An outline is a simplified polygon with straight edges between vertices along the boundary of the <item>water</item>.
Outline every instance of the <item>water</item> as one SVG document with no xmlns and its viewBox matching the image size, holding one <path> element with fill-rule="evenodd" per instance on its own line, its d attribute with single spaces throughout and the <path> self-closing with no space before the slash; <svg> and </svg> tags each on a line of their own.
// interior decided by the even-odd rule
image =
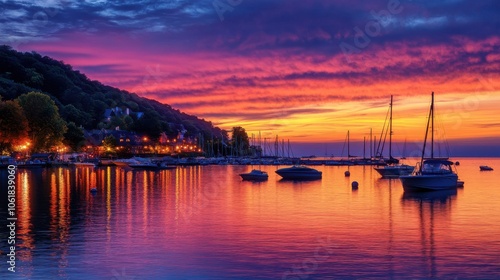
<svg viewBox="0 0 500 280">
<path fill-rule="evenodd" d="M 404 194 L 399 180 L 381 179 L 370 166 L 350 166 L 351 177 L 346 178 L 343 173 L 349 167 L 321 166 L 313 167 L 323 171 L 323 180 L 307 182 L 282 182 L 274 172 L 275 166 L 261 166 L 270 174 L 268 182 L 255 183 L 242 181 L 237 174 L 250 170 L 251 166 L 198 166 L 158 172 L 129 170 L 115 167 L 101 168 L 58 168 L 34 170 L 17 170 L 17 252 L 16 273 L 7 272 L 8 233 L 3 225 L 0 234 L 1 265 L 0 278 L 19 279 L 67 278 L 72 279 L 312 279 L 395 278 L 494 279 L 500 277 L 500 183 L 500 159 L 460 159 L 459 176 L 465 183 L 465 188 L 446 193 Z M 6 173 L 2 171 L 0 217 L 6 217 L 7 206 Z M 479 164 L 497 167 L 494 172 L 479 172 Z M 353 179 L 360 183 L 357 192 L 350 189 Z M 95 185 L 99 191 L 93 196 L 88 190 Z"/>
</svg>

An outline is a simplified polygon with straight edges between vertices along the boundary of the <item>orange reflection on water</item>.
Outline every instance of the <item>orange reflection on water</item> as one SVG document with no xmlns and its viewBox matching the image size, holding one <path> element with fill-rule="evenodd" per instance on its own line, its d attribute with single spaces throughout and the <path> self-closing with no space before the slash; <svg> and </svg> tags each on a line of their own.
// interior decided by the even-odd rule
<svg viewBox="0 0 500 280">
<path fill-rule="evenodd" d="M 18 259 L 24 261 L 29 262 L 33 260 L 33 250 L 35 247 L 35 242 L 32 230 L 33 227 L 32 198 L 35 195 L 31 193 L 30 189 L 32 185 L 30 182 L 32 179 L 30 175 L 30 171 L 23 170 L 23 171 L 18 170 L 18 182 L 16 190 L 17 194 L 17 223 L 16 245 L 18 248 Z M 31 276 L 33 272 L 33 268 L 30 267 L 26 268 L 21 268 L 27 276 Z"/>
<path fill-rule="evenodd" d="M 273 172 L 279 167 L 271 166 L 259 167 L 269 173 L 269 180 L 257 183 L 242 181 L 238 174 L 250 170 L 250 166 L 212 166 L 180 167 L 175 170 L 141 171 L 118 168 L 105 168 L 82 170 L 58 169 L 42 172 L 49 175 L 20 175 L 20 190 L 20 198 L 25 196 L 24 187 L 30 193 L 31 205 L 22 205 L 24 219 L 30 225 L 44 229 L 24 213 L 34 213 L 33 197 L 37 194 L 48 202 L 46 210 L 43 205 L 36 212 L 48 213 L 52 246 L 63 244 L 57 250 L 60 275 L 67 271 L 64 266 L 90 269 L 96 278 L 107 278 L 113 269 L 120 271 L 124 267 L 133 271 L 148 268 L 144 275 L 158 278 L 166 273 L 165 267 L 184 273 L 194 267 L 201 271 L 237 278 L 247 272 L 253 277 L 281 278 L 283 272 L 314 256 L 316 248 L 329 244 L 327 257 L 319 262 L 310 279 L 332 274 L 340 278 L 351 275 L 396 278 L 451 278 L 460 275 L 466 278 L 474 276 L 472 267 L 479 264 L 488 276 L 500 271 L 500 267 L 496 264 L 500 241 L 496 235 L 500 230 L 500 206 L 492 197 L 499 193 L 492 187 L 499 180 L 498 173 L 479 173 L 478 162 L 463 160 L 458 173 L 466 188 L 450 193 L 404 194 L 400 181 L 381 179 L 371 166 L 338 167 L 334 166 L 317 166 L 323 173 L 323 180 L 301 182 L 283 181 Z M 350 184 L 354 180 L 359 182 L 359 190 L 353 191 Z M 89 186 L 97 186 L 98 194 L 89 195 Z M 71 254 L 78 256 L 78 262 L 71 262 Z M 22 232 L 23 238 L 29 240 L 29 232 Z M 351 177 L 343 176 L 346 169 L 351 171 Z M 39 188 L 34 188 L 37 181 L 43 181 Z M 32 246 L 38 246 L 31 238 Z M 96 268 L 100 263 L 103 269 Z"/>
</svg>

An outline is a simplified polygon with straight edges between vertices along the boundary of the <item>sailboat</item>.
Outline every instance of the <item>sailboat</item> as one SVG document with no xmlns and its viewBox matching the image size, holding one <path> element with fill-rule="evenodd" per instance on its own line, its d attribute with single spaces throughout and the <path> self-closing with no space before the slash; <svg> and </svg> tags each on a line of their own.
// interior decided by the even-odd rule
<svg viewBox="0 0 500 280">
<path fill-rule="evenodd" d="M 399 176 L 405 191 L 428 191 L 452 189 L 457 189 L 458 175 L 453 171 L 452 167 L 453 163 L 446 158 L 434 158 L 434 92 L 432 92 L 432 98 L 425 136 L 420 164 L 417 164 L 417 171 L 410 175 Z M 427 138 L 429 130 L 429 123 L 431 126 L 431 157 L 426 159 L 424 158 L 426 147 Z"/>
<path fill-rule="evenodd" d="M 412 173 L 415 167 L 403 164 L 399 164 L 399 160 L 392 156 L 392 136 L 393 132 L 392 127 L 392 120 L 393 96 L 391 95 L 390 109 L 389 126 L 389 159 L 385 161 L 388 165 L 381 167 L 375 167 L 374 169 L 384 178 L 396 178 L 402 175 L 407 175 Z"/>
</svg>

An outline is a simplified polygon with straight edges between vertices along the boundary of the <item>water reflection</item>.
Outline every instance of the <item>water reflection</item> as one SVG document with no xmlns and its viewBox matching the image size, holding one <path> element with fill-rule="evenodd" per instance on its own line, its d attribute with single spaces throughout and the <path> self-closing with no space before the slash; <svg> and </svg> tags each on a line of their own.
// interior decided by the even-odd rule
<svg viewBox="0 0 500 280">
<path fill-rule="evenodd" d="M 303 267 L 303 261 L 314 259 L 319 240 L 330 240 L 332 244 L 328 257 L 317 261 L 310 273 L 299 274 L 302 278 L 317 279 L 329 277 L 340 278 L 446 278 L 500 275 L 500 268 L 498 264 L 500 207 L 492 198 L 499 193 L 479 183 L 485 180 L 498 181 L 489 174 L 473 177 L 479 171 L 460 172 L 468 186 L 456 192 L 404 193 L 399 180 L 380 179 L 371 167 L 353 166 L 350 178 L 344 176 L 345 167 L 316 167 L 324 173 L 320 181 L 284 181 L 272 171 L 277 167 L 263 166 L 270 176 L 267 182 L 242 181 L 238 174 L 247 170 L 246 166 L 195 166 L 173 170 L 149 171 L 112 167 L 88 168 L 60 168 L 18 171 L 19 260 L 20 276 L 31 279 L 43 276 L 77 279 L 110 279 L 124 274 L 137 279 L 161 279 L 166 275 L 173 279 L 207 278 L 212 279 L 258 278 L 276 279 L 297 266 Z M 352 192 L 351 184 L 354 180 L 359 182 L 358 192 Z M 0 213 L 6 213 L 5 205 L 0 205 Z M 7 196 L 2 184 L 1 197 Z M 483 274 L 477 274 L 476 267 L 481 267 Z M 0 237 L 5 240 L 5 232 L 0 230 Z M 93 196 L 89 188 L 97 188 Z M 465 160 L 461 168 L 468 168 Z"/>
<path fill-rule="evenodd" d="M 406 208 L 413 209 L 418 215 L 418 228 L 420 232 L 420 252 L 421 256 L 419 260 L 417 258 L 415 263 L 418 268 L 419 265 L 421 270 L 424 274 L 423 277 L 435 278 L 442 273 L 438 269 L 437 256 L 441 253 L 437 251 L 444 246 L 440 243 L 447 241 L 441 239 L 439 235 L 447 235 L 438 229 L 450 224 L 451 220 L 452 207 L 456 203 L 457 189 L 450 190 L 423 192 L 404 192 L 402 196 L 402 205 Z"/>
</svg>

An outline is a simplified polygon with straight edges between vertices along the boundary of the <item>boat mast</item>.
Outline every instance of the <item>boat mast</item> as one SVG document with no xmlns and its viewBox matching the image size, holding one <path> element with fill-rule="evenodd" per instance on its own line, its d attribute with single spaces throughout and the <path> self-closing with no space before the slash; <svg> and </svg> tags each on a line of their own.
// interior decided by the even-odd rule
<svg viewBox="0 0 500 280">
<path fill-rule="evenodd" d="M 347 136 L 347 140 L 348 156 L 348 160 L 351 156 L 350 155 L 350 140 L 349 135 L 349 131 L 348 129 Z"/>
<path fill-rule="evenodd" d="M 433 112 L 434 104 L 434 92 L 432 92 L 432 96 L 430 109 L 429 116 L 427 124 L 426 130 L 422 152 L 421 160 L 420 165 L 420 171 L 422 171 L 422 167 L 423 161 L 425 155 L 427 136 L 428 138 L 429 125 L 432 118 L 432 126 L 434 122 L 433 118 L 434 116 Z M 433 142 L 434 134 L 432 130 L 431 141 L 431 158 L 433 158 Z"/>
<path fill-rule="evenodd" d="M 431 140 L 431 158 L 434 158 L 434 92 L 432 92 L 431 110 L 432 116 L 432 123 Z"/>
<path fill-rule="evenodd" d="M 393 95 L 391 95 L 390 109 L 390 113 L 389 130 L 389 138 L 390 136 L 389 143 L 389 160 L 393 159 L 392 158 L 392 136 L 393 132 L 392 127 L 392 117 L 393 99 Z"/>
<path fill-rule="evenodd" d="M 370 142 L 369 140 L 370 148 L 370 158 L 373 158 L 373 147 L 372 142 L 373 138 L 372 133 L 372 128 L 370 128 Z"/>
</svg>

